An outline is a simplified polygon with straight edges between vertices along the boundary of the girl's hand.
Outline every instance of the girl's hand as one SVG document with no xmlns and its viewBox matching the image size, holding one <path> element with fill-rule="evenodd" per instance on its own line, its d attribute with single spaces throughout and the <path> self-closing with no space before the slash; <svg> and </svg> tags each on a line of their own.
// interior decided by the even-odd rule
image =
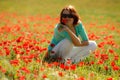
<svg viewBox="0 0 120 80">
<path fill-rule="evenodd" d="M 58 28 L 59 32 L 64 31 L 68 31 L 69 29 L 66 25 L 60 24 L 60 26 Z"/>
</svg>

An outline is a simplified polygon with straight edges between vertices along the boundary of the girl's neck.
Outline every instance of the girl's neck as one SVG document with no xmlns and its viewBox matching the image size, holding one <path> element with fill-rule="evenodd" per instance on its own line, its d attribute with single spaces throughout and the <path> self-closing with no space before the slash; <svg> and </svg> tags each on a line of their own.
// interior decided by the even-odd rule
<svg viewBox="0 0 120 80">
<path fill-rule="evenodd" d="M 73 26 L 72 24 L 67 26 L 70 28 L 74 27 Z"/>
<path fill-rule="evenodd" d="M 69 28 L 73 28 L 74 26 L 73 25 L 69 25 Z"/>
</svg>

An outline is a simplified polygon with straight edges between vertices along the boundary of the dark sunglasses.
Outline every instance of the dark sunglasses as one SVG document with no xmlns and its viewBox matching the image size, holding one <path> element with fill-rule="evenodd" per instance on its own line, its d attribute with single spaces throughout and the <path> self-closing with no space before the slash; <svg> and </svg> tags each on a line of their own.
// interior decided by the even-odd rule
<svg viewBox="0 0 120 80">
<path fill-rule="evenodd" d="M 64 18 L 68 18 L 66 17 L 70 18 L 73 18 L 73 15 L 71 14 L 62 14 L 63 19 Z"/>
</svg>

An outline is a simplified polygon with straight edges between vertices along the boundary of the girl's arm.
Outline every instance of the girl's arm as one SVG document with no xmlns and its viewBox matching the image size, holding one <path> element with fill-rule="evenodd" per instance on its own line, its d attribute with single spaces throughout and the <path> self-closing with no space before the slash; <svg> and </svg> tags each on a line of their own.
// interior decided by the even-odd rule
<svg viewBox="0 0 120 80">
<path fill-rule="evenodd" d="M 77 46 L 87 46 L 89 44 L 88 41 L 83 41 L 82 44 L 80 40 L 68 27 L 66 30 L 70 36 L 74 45 Z"/>
<path fill-rule="evenodd" d="M 63 29 L 61 31 L 65 30 L 66 31 L 67 31 L 70 36 L 72 41 L 75 46 L 86 46 L 90 43 L 87 41 L 83 41 L 82 44 L 80 40 L 69 28 L 65 25 L 63 25 Z"/>
</svg>

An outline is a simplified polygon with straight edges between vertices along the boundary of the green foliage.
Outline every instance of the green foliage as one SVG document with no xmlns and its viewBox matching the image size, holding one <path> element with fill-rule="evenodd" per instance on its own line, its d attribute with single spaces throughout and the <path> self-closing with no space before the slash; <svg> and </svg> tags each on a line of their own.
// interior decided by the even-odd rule
<svg viewBox="0 0 120 80">
<path fill-rule="evenodd" d="M 83 80 L 81 79 L 100 80 L 106 80 L 110 78 L 114 80 L 119 80 L 120 76 L 120 69 L 115 71 L 111 66 L 111 62 L 113 61 L 116 54 L 118 55 L 120 54 L 120 50 L 118 44 L 120 44 L 120 36 L 119 38 L 120 33 L 119 28 L 120 30 L 120 17 L 119 19 L 120 13 L 120 0 L 87 0 L 0 0 L 0 80 L 17 80 L 21 78 L 19 77 L 25 77 L 26 80 L 74 80 L 78 79 Z M 99 60 L 101 60 L 101 57 L 95 58 L 95 54 L 91 54 L 90 57 L 89 57 L 84 60 L 83 59 L 84 64 L 77 64 L 75 70 L 68 70 L 62 69 L 54 64 L 43 64 L 41 60 L 42 60 L 46 52 L 46 48 L 48 45 L 52 36 L 54 25 L 60 20 L 58 19 L 61 9 L 67 5 L 74 5 L 80 15 L 81 19 L 85 25 L 86 29 L 89 34 L 93 34 L 93 37 L 99 37 L 99 39 L 95 39 L 97 43 L 113 41 L 115 45 L 115 46 L 109 44 L 105 44 L 103 48 L 98 48 L 98 53 L 103 54 L 107 54 L 109 58 L 103 63 L 102 64 L 98 64 Z M 10 63 L 12 59 L 20 61 L 15 65 Z M 115 61 L 116 66 L 120 66 L 120 59 L 119 59 Z M 6 51 L 6 49 L 10 50 L 10 55 L 6 55 L 5 49 Z M 17 42 L 17 41 L 20 37 L 24 38 L 23 39 Z M 18 53 L 15 52 L 14 48 L 18 49 Z M 113 53 L 109 51 L 110 49 L 114 50 Z M 26 57 L 26 60 L 22 59 L 22 57 Z M 106 65 L 108 68 L 108 70 L 105 70 Z M 93 60 L 94 64 L 90 65 Z M 109 37 L 108 40 L 104 38 Z M 25 46 L 22 45 L 24 44 Z M 28 48 L 23 48 L 26 47 Z"/>
</svg>

